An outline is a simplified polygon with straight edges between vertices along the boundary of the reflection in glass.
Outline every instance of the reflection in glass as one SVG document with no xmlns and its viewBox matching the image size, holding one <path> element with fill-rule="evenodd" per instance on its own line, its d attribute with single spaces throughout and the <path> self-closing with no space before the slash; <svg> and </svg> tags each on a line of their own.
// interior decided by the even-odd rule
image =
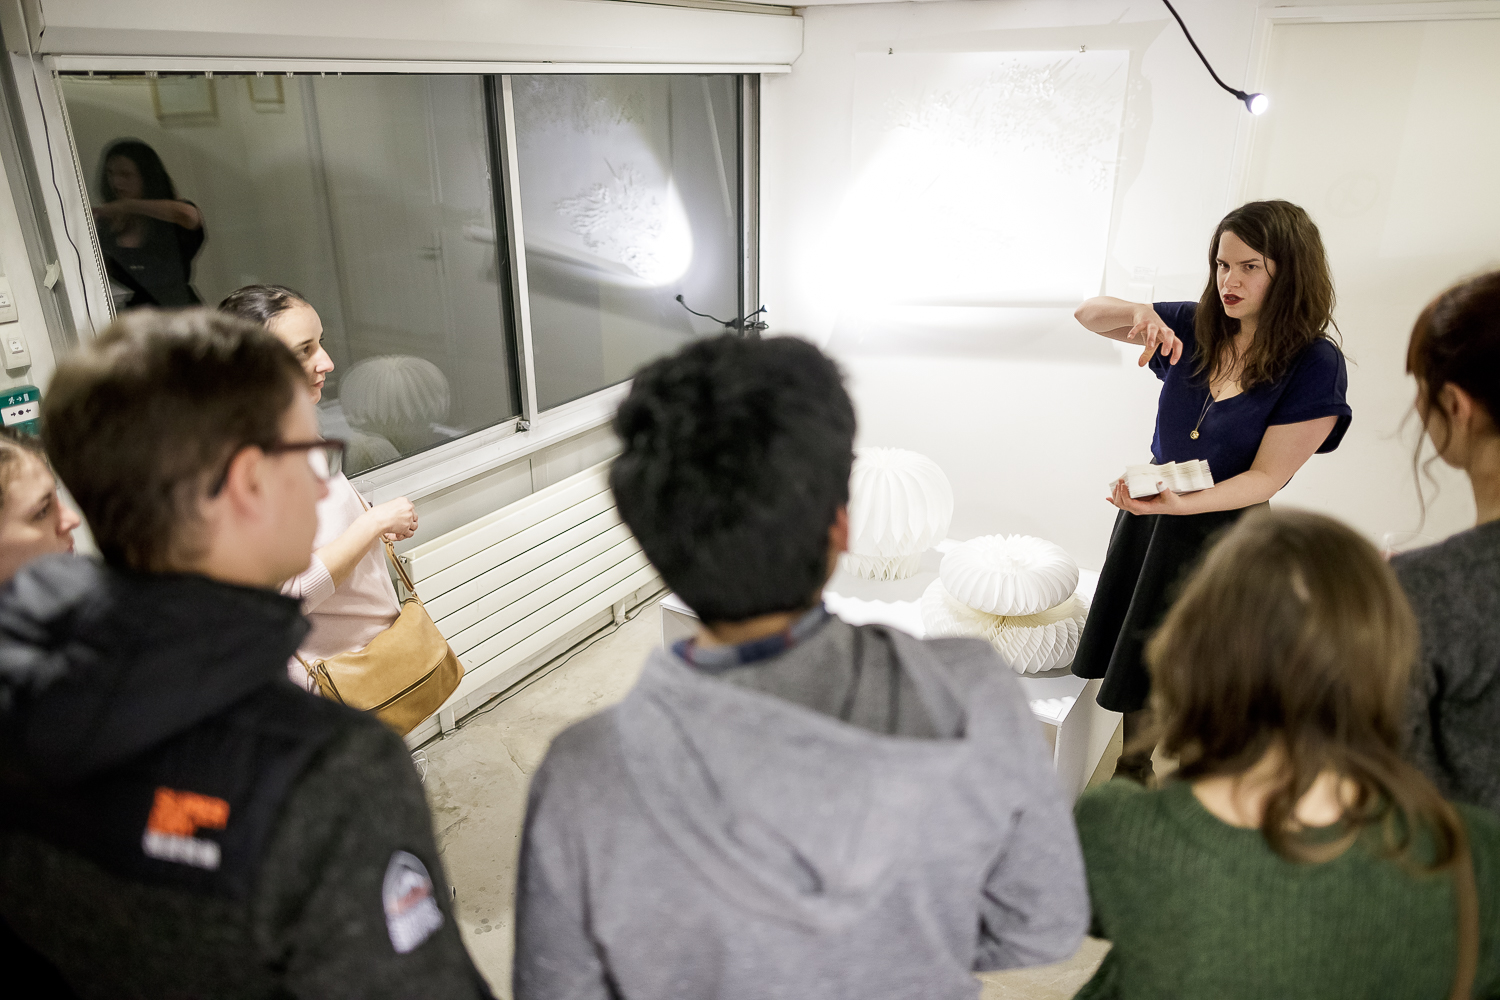
<svg viewBox="0 0 1500 1000">
<path fill-rule="evenodd" d="M 216 303 L 237 287 L 262 282 L 288 285 L 305 295 L 322 317 L 325 344 L 337 367 L 325 387 L 319 415 L 324 434 L 351 442 L 345 468 L 351 475 L 518 415 L 507 318 L 503 315 L 481 77 L 461 75 L 302 77 L 284 81 L 279 102 L 258 97 L 253 77 L 218 75 L 205 83 L 213 88 L 216 115 L 189 120 L 159 114 L 148 77 L 64 77 L 62 86 L 85 178 L 103 177 L 102 153 L 121 137 L 139 139 L 159 155 L 179 197 L 201 211 L 203 246 L 193 260 L 192 287 L 204 302 Z M 117 308 L 126 306 L 132 290 L 115 288 Z M 89 192 L 96 206 L 106 203 L 99 190 Z"/>
<path fill-rule="evenodd" d="M 546 409 L 629 378 L 639 366 L 721 327 L 687 313 L 677 296 L 698 311 L 732 319 L 739 314 L 738 76 L 534 76 L 512 77 L 521 206 L 539 409 Z"/>
</svg>

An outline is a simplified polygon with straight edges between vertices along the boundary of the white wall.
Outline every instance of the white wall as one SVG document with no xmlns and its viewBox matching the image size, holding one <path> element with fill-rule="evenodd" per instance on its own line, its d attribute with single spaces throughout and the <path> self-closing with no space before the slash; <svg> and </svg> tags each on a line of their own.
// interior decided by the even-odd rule
<svg viewBox="0 0 1500 1000">
<path fill-rule="evenodd" d="M 855 52 L 1125 49 L 1131 52 L 1125 125 L 1102 292 L 1132 298 L 1145 292 L 1131 283 L 1141 268 L 1155 299 L 1197 299 L 1207 277 L 1207 239 L 1240 192 L 1230 187 L 1238 148 L 1248 149 L 1248 116 L 1239 103 L 1214 85 L 1163 6 L 1111 0 L 925 2 L 806 8 L 803 54 L 787 77 L 766 78 L 763 85 L 762 294 L 777 332 L 798 333 L 829 344 L 840 308 L 827 283 L 829 247 L 837 241 L 836 215 L 851 183 L 850 146 Z M 1087 566 L 1101 565 L 1115 511 L 1104 499 L 1106 481 L 1148 455 L 1159 382 L 1118 348 L 1064 322 L 1028 340 L 971 346 L 961 355 L 920 348 L 880 353 L 854 346 L 841 334 L 830 346 L 848 373 L 860 420 L 859 444 L 908 447 L 934 457 L 953 481 L 957 500 L 952 536 L 1021 532 L 1054 539 Z M 1411 390 L 1398 384 L 1367 391 L 1361 380 L 1400 381 L 1399 366 L 1350 368 L 1355 419 L 1341 454 L 1317 457 L 1286 493 L 1287 502 L 1334 511 L 1370 534 L 1416 526 L 1415 494 L 1399 447 L 1365 448 L 1367 437 L 1389 435 Z M 1231 85 L 1247 83 L 1258 4 L 1252 0 L 1182 0 L 1177 6 L 1218 71 Z M 1450 502 L 1429 518 L 1427 532 L 1443 535 L 1466 524 L 1460 489 L 1446 489 Z M 1391 350 L 1346 330 L 1350 353 Z M 1393 498 L 1388 508 L 1364 502 L 1374 483 Z"/>
</svg>

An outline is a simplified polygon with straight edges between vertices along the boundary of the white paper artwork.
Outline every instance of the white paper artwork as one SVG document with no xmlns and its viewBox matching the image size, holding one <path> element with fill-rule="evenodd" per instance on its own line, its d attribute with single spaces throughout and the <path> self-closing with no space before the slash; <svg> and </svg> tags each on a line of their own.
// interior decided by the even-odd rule
<svg viewBox="0 0 1500 1000">
<path fill-rule="evenodd" d="M 929 637 L 950 636 L 970 636 L 987 640 L 1018 674 L 1039 673 L 1072 664 L 1090 607 L 1082 596 L 1074 592 L 1054 608 L 1029 616 L 997 616 L 973 609 L 951 595 L 940 580 L 934 580 L 919 601 L 924 629 Z"/>
<path fill-rule="evenodd" d="M 1191 460 L 1180 463 L 1170 462 L 1161 465 L 1147 464 L 1128 466 L 1125 475 L 1127 490 L 1132 499 L 1158 495 L 1159 491 L 1158 484 L 1177 493 L 1194 492 L 1213 487 L 1214 483 L 1208 463 L 1202 460 Z"/>
<path fill-rule="evenodd" d="M 842 263 L 843 314 L 898 304 L 936 306 L 1008 306 L 1069 305 L 1098 292 L 1104 267 L 1125 101 L 1128 55 L 1125 51 L 1080 52 L 861 53 L 857 56 L 852 160 L 856 178 L 844 207 L 835 255 Z"/>
<path fill-rule="evenodd" d="M 857 452 L 850 478 L 849 525 L 849 551 L 844 560 L 849 571 L 867 579 L 892 580 L 908 578 L 918 570 L 922 553 L 947 536 L 954 508 L 953 490 L 946 476 L 936 463 L 919 453 L 897 448 L 863 448 Z"/>
<path fill-rule="evenodd" d="M 1004 616 L 1028 616 L 1054 608 L 1075 592 L 1079 581 L 1079 569 L 1072 557 L 1058 545 L 1039 538 L 1020 535 L 991 535 L 973 539 L 963 543 L 945 555 L 940 566 L 940 580 L 955 599 L 977 610 Z"/>
</svg>

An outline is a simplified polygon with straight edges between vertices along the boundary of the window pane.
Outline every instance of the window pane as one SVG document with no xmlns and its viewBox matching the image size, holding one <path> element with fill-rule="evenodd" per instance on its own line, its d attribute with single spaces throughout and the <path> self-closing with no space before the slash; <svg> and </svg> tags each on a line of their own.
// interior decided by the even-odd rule
<svg viewBox="0 0 1500 1000">
<path fill-rule="evenodd" d="M 148 304 L 216 303 L 236 287 L 256 283 L 285 284 L 306 295 L 321 317 L 325 346 L 335 365 L 324 386 L 319 417 L 326 435 L 350 440 L 347 472 L 356 473 L 518 415 L 508 323 L 502 304 L 487 129 L 482 77 L 473 76 L 217 77 L 67 77 L 62 85 L 119 308 Z M 145 199 L 167 199 L 154 166 L 133 164 L 155 153 L 180 198 L 198 207 L 201 230 L 108 206 L 138 185 Z M 139 139 L 150 151 L 123 158 L 103 155 L 118 139 Z"/>
<path fill-rule="evenodd" d="M 677 297 L 696 310 L 729 321 L 739 314 L 738 76 L 537 76 L 512 78 L 530 309 L 539 408 L 545 409 L 627 379 L 642 364 L 675 350 L 694 337 L 722 331 L 720 324 L 691 315 Z"/>
</svg>

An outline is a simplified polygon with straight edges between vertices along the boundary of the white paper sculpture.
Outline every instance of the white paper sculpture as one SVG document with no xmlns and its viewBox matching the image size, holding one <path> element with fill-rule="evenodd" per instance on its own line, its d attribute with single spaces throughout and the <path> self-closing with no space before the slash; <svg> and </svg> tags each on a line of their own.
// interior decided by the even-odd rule
<svg viewBox="0 0 1500 1000">
<path fill-rule="evenodd" d="M 1037 614 L 1024 616 L 998 616 L 975 610 L 954 598 L 944 587 L 941 580 L 935 580 L 925 591 L 920 602 L 923 625 L 929 637 L 952 636 L 970 636 L 987 640 L 1018 674 L 1038 673 L 1069 665 L 1075 655 L 1090 606 L 1078 595 L 1073 593 L 1057 606 Z"/>
<path fill-rule="evenodd" d="M 433 435 L 432 425 L 447 419 L 451 401 L 451 393 L 447 377 L 434 363 L 415 356 L 392 355 L 369 358 L 356 364 L 341 381 L 340 400 L 345 416 L 353 428 L 383 437 L 402 453 L 414 451 L 429 443 Z"/>
<path fill-rule="evenodd" d="M 908 578 L 918 570 L 922 553 L 947 536 L 954 507 L 953 493 L 947 477 L 934 461 L 916 452 L 893 448 L 865 448 L 858 451 L 851 471 L 849 513 L 849 548 L 844 565 L 857 576 L 884 581 Z"/>
<path fill-rule="evenodd" d="M 1127 489 L 1132 499 L 1153 496 L 1159 493 L 1158 483 L 1176 493 L 1187 493 L 1213 487 L 1214 483 L 1207 461 L 1191 460 L 1181 463 L 1171 462 L 1161 465 L 1147 464 L 1128 466 L 1125 475 Z"/>
<path fill-rule="evenodd" d="M 956 547 L 945 556 L 940 567 L 940 578 L 946 589 L 960 602 L 977 610 L 1004 616 L 1032 615 L 1055 607 L 1076 590 L 1079 577 L 1078 565 L 1067 552 L 1055 544 L 1035 537 L 1018 535 L 993 535 L 972 539 Z"/>
</svg>

